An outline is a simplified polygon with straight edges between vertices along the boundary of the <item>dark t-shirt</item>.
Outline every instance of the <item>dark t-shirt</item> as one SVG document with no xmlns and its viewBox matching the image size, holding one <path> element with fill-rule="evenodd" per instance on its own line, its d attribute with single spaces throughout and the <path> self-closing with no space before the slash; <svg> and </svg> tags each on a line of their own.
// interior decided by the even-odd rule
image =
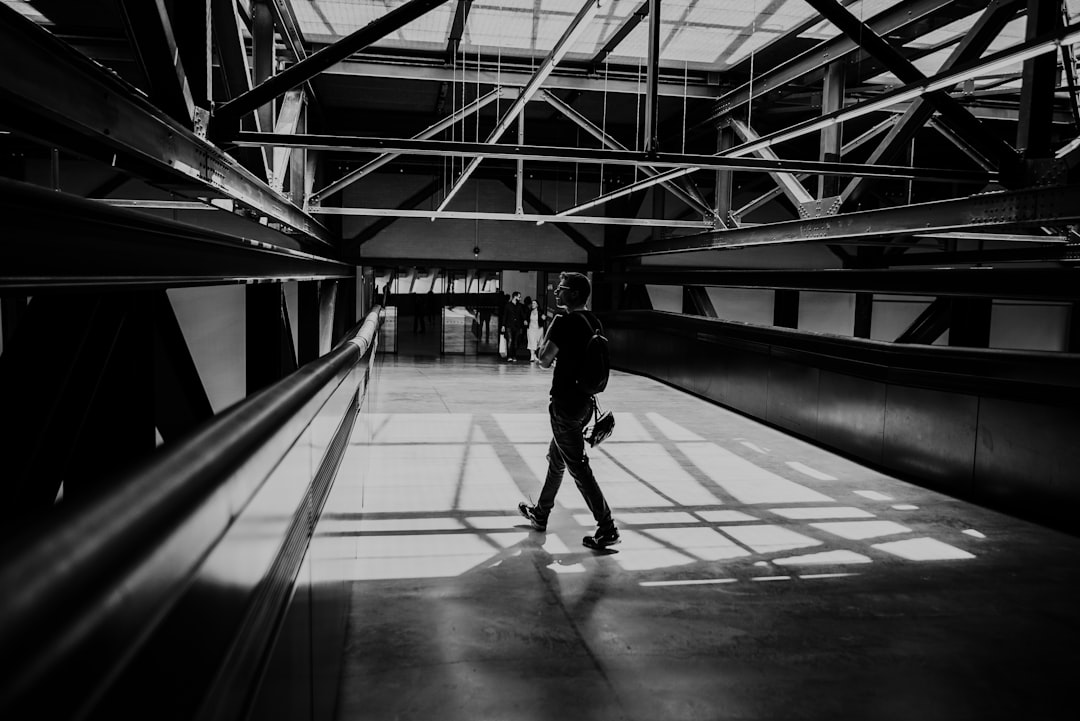
<svg viewBox="0 0 1080 721">
<path fill-rule="evenodd" d="M 546 337 L 548 341 L 554 343 L 558 350 L 554 365 L 553 380 L 550 393 L 553 397 L 579 399 L 589 397 L 577 388 L 576 381 L 584 355 L 586 345 L 595 328 L 602 331 L 602 326 L 596 316 L 589 311 L 576 311 L 572 313 L 558 316 L 553 321 Z"/>
<path fill-rule="evenodd" d="M 501 320 L 501 324 L 506 327 L 508 331 L 519 330 L 524 327 L 526 320 L 526 311 L 524 305 L 520 303 L 515 303 L 511 301 L 506 304 Z"/>
</svg>

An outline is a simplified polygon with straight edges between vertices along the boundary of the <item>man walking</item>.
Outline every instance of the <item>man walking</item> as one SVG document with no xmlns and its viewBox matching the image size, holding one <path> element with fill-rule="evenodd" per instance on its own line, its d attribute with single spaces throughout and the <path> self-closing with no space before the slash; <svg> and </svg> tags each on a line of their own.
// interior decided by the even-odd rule
<svg viewBox="0 0 1080 721">
<path fill-rule="evenodd" d="M 555 365 L 550 395 L 549 414 L 553 437 L 549 445 L 547 474 L 537 505 L 531 506 L 523 502 L 518 505 L 519 511 L 537 531 L 545 531 L 565 470 L 570 472 L 598 526 L 594 535 L 584 537 L 583 544 L 595 550 L 602 550 L 621 541 L 609 507 L 592 471 L 585 449 L 583 430 L 594 412 L 594 398 L 578 387 L 577 380 L 585 355 L 585 348 L 595 329 L 603 331 L 598 318 L 584 307 L 592 291 L 588 278 L 580 273 L 562 273 L 555 294 L 556 304 L 568 312 L 552 321 L 538 351 L 539 365 L 545 369 Z"/>
<path fill-rule="evenodd" d="M 526 312 L 521 302 L 521 295 L 520 291 L 514 291 L 503 312 L 501 332 L 505 333 L 507 338 L 507 362 L 516 362 L 518 349 L 521 337 L 527 323 Z"/>
</svg>

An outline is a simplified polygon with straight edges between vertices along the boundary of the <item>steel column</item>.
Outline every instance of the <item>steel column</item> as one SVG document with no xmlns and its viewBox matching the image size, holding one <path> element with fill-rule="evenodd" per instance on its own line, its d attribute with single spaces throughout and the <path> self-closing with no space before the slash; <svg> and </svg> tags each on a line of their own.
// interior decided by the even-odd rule
<svg viewBox="0 0 1080 721">
<path fill-rule="evenodd" d="M 1017 144 L 1025 159 L 1044 159 L 1052 157 L 1052 120 L 1056 82 L 1057 56 L 1053 52 L 1026 60 L 1023 66 Z M 1061 0 L 1028 0 L 1025 39 L 1029 41 L 1061 28 Z"/>
<path fill-rule="evenodd" d="M 657 92 L 659 72 L 660 50 L 661 0 L 649 0 L 649 19 L 647 49 L 647 68 L 643 151 L 647 153 L 654 153 L 659 150 L 657 134 L 658 118 L 658 99 Z"/>
</svg>

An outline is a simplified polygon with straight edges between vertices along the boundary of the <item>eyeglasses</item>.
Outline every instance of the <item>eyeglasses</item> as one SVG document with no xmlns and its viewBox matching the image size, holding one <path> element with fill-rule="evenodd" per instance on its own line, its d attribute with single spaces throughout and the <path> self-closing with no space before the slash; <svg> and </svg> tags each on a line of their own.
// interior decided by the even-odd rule
<svg viewBox="0 0 1080 721">
<path fill-rule="evenodd" d="M 557 293 L 561 291 L 566 291 L 570 290 L 570 288 L 565 286 L 557 286 L 554 290 L 553 292 Z"/>
</svg>

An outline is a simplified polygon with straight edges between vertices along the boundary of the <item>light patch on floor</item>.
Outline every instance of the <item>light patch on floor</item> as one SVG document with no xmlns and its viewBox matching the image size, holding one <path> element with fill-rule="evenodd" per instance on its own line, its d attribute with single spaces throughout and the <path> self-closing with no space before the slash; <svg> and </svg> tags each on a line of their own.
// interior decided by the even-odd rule
<svg viewBox="0 0 1080 721">
<path fill-rule="evenodd" d="M 547 413 L 533 414 L 513 414 L 497 413 L 492 415 L 499 428 L 511 443 L 547 443 L 551 437 L 550 419 Z"/>
<path fill-rule="evenodd" d="M 704 438 L 690 430 L 668 419 L 659 413 L 650 412 L 645 415 L 669 441 L 704 441 Z"/>
<path fill-rule="evenodd" d="M 677 511 L 669 512 L 628 512 L 618 514 L 618 520 L 620 524 L 635 525 L 658 524 L 695 524 L 699 522 L 691 513 Z M 592 523 L 592 516 L 578 516 L 577 519 L 587 519 L 586 523 Z"/>
<path fill-rule="evenodd" d="M 721 527 L 722 532 L 732 537 L 740 543 L 759 553 L 770 553 L 800 548 L 804 548 L 822 545 L 821 541 L 780 526 L 768 524 L 764 525 Z"/>
<path fill-rule="evenodd" d="M 880 520 L 876 521 L 863 521 L 810 523 L 811 526 L 835 535 L 852 540 L 858 540 L 896 534 L 909 533 L 911 529 L 898 523 L 890 521 Z"/>
<path fill-rule="evenodd" d="M 750 556 L 746 550 L 712 528 L 693 527 L 691 528 L 654 528 L 641 532 L 667 545 L 678 548 L 687 554 L 701 560 L 723 560 Z"/>
<path fill-rule="evenodd" d="M 424 413 L 396 414 L 382 414 L 374 413 L 363 416 L 370 425 L 372 444 L 390 444 L 422 442 L 426 444 L 451 443 L 464 443 L 468 440 L 473 418 L 472 414 Z"/>
<path fill-rule="evenodd" d="M 870 500 L 887 501 L 894 500 L 891 496 L 877 491 L 867 490 L 856 490 L 854 493 Z"/>
<path fill-rule="evenodd" d="M 836 506 L 834 507 L 813 507 L 779 508 L 768 509 L 773 513 L 792 520 L 835 518 L 873 518 L 875 514 L 859 508 L 848 506 Z"/>
<path fill-rule="evenodd" d="M 604 444 L 601 451 L 643 481 L 660 489 L 664 495 L 681 505 L 715 505 L 720 503 L 720 499 L 691 476 L 663 446 L 653 443 Z"/>
<path fill-rule="evenodd" d="M 773 563 L 784 566 L 791 565 L 835 565 L 871 563 L 872 559 L 864 555 L 845 549 L 773 559 Z"/>
<path fill-rule="evenodd" d="M 833 499 L 821 493 L 783 478 L 748 461 L 713 443 L 679 443 L 678 449 L 705 474 L 739 502 L 750 504 L 768 503 L 829 502 Z"/>
<path fill-rule="evenodd" d="M 976 558 L 972 554 L 938 540 L 924 537 L 878 544 L 874 544 L 873 548 L 910 560 L 917 561 L 954 560 Z"/>
<path fill-rule="evenodd" d="M 356 558 L 325 561 L 327 571 L 337 578 L 348 581 L 437 578 L 455 577 L 490 560 L 497 551 L 486 538 L 473 534 L 422 534 L 418 535 L 366 536 L 357 538 Z M 505 548 L 528 538 L 526 533 L 492 534 L 500 537 L 498 545 Z"/>
<path fill-rule="evenodd" d="M 828 481 L 834 481 L 838 478 L 817 470 L 807 465 L 797 461 L 786 461 L 785 464 L 794 470 L 817 480 Z"/>
<path fill-rule="evenodd" d="M 754 516 L 740 511 L 732 510 L 702 510 L 695 513 L 708 522 L 717 523 L 751 522 L 761 520 Z"/>
<path fill-rule="evenodd" d="M 616 552 L 611 556 L 624 570 L 631 571 L 650 570 L 688 564 L 698 560 L 679 548 L 671 548 L 648 535 L 631 530 L 622 530 L 621 535 L 622 542 L 612 549 Z"/>
<path fill-rule="evenodd" d="M 661 587 L 680 586 L 703 585 L 712 585 L 734 583 L 739 579 L 731 578 L 715 578 L 713 579 L 697 579 L 681 580 L 659 581 L 642 581 L 639 585 L 643 587 Z"/>
<path fill-rule="evenodd" d="M 513 516 L 470 516 L 464 519 L 464 522 L 467 527 L 479 530 L 505 530 L 515 528 L 528 522 L 520 515 Z"/>
<path fill-rule="evenodd" d="M 654 437 L 634 414 L 619 412 L 615 412 L 615 428 L 610 438 L 605 442 L 605 446 L 612 443 L 620 444 L 626 442 L 655 442 Z"/>
<path fill-rule="evenodd" d="M 374 519 L 362 518 L 358 521 L 352 522 L 352 531 L 363 533 L 383 533 L 391 531 L 434 531 L 461 530 L 465 528 L 459 520 L 452 518 L 414 517 L 400 517 L 389 519 Z M 334 521 L 328 521 L 326 530 L 334 529 Z M 324 527 L 324 523 L 320 523 L 320 529 Z"/>
</svg>

